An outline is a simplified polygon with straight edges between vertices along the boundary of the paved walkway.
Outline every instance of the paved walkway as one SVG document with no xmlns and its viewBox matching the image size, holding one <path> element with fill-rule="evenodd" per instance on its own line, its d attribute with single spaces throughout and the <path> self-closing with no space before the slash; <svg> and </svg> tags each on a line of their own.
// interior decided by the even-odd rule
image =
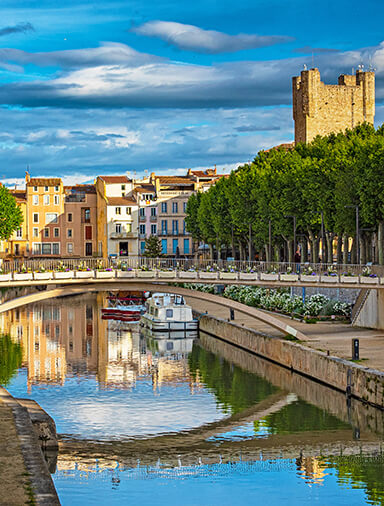
<svg viewBox="0 0 384 506">
<path fill-rule="evenodd" d="M 4 401 L 0 398 L 0 497 L 0 505 L 18 505 L 30 504 L 30 496 L 28 496 L 27 489 L 30 486 L 27 471 L 22 457 L 22 453 L 18 435 L 16 430 L 15 421 L 11 408 L 6 405 Z"/>
<path fill-rule="evenodd" d="M 328 351 L 333 355 L 350 360 L 352 356 L 352 338 L 359 338 L 360 342 L 360 352 L 361 364 L 365 366 L 384 371 L 384 331 L 380 330 L 365 329 L 351 326 L 352 325 L 335 322 L 321 322 L 314 324 L 306 324 L 275 313 L 271 313 L 278 319 L 290 325 L 308 336 L 308 339 L 305 344 L 315 349 L 323 351 Z M 190 298 L 188 303 L 195 309 L 202 312 L 208 311 L 208 313 L 218 317 L 229 319 L 229 311 L 227 307 L 222 307 L 216 303 L 208 302 Z M 281 337 L 281 333 L 265 324 L 250 317 L 235 312 L 235 323 L 251 328 L 272 336 Z"/>
</svg>

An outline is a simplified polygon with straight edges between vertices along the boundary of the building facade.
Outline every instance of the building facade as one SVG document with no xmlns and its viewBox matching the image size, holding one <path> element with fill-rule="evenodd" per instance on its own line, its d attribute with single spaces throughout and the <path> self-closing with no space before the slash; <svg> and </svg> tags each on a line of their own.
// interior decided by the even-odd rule
<svg viewBox="0 0 384 506">
<path fill-rule="evenodd" d="M 374 72 L 365 72 L 358 70 L 355 75 L 339 75 L 338 85 L 327 85 L 320 81 L 320 71 L 316 68 L 308 70 L 303 70 L 300 76 L 293 77 L 292 81 L 293 91 L 293 117 L 295 124 L 295 143 L 312 141 L 318 135 L 324 136 L 333 132 L 337 133 L 356 127 L 359 123 L 367 122 L 373 125 L 375 112 L 375 77 Z"/>
</svg>

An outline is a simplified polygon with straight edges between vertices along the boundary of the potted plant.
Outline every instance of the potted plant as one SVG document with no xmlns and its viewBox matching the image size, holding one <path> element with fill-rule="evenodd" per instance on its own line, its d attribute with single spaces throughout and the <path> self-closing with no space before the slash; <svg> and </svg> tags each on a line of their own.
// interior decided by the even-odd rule
<svg viewBox="0 0 384 506">
<path fill-rule="evenodd" d="M 140 266 L 139 266 L 136 272 L 138 278 L 151 278 L 155 277 L 155 271 L 151 269 L 146 265 L 142 265 Z"/>
<path fill-rule="evenodd" d="M 364 267 L 360 276 L 360 283 L 367 284 L 378 284 L 379 282 L 379 278 L 376 274 L 372 273 L 372 271 L 370 267 L 366 266 L 367 267 Z"/>
<path fill-rule="evenodd" d="M 261 272 L 260 274 L 260 278 L 261 280 L 270 281 L 276 281 L 279 279 L 278 268 L 275 267 L 277 266 L 272 266 L 264 272 Z"/>
<path fill-rule="evenodd" d="M 217 265 L 215 264 L 211 265 L 213 266 L 209 265 L 207 266 L 199 272 L 199 278 L 202 279 L 217 279 L 218 275 L 217 269 Z"/>
<path fill-rule="evenodd" d="M 33 278 L 33 274 L 30 270 L 26 268 L 24 264 L 23 264 L 20 269 L 19 271 L 13 273 L 13 279 L 16 281 L 32 280 Z"/>
<path fill-rule="evenodd" d="M 343 283 L 351 283 L 355 284 L 359 282 L 359 276 L 351 271 L 350 272 L 349 270 L 342 273 L 341 272 L 340 278 L 340 282 Z"/>
<path fill-rule="evenodd" d="M 50 271 L 46 270 L 44 266 L 40 265 L 37 271 L 34 271 L 33 276 L 35 280 L 47 280 L 52 279 L 53 275 L 54 274 Z"/>
<path fill-rule="evenodd" d="M 158 273 L 158 278 L 167 279 L 172 279 L 176 277 L 176 272 L 173 268 L 169 267 L 171 268 L 162 268 L 158 270 L 157 275 Z"/>
<path fill-rule="evenodd" d="M 63 262 L 60 262 L 57 267 L 54 273 L 54 278 L 57 279 L 70 279 L 74 278 L 74 271 L 65 266 Z"/>
<path fill-rule="evenodd" d="M 0 282 L 5 281 L 10 281 L 11 279 L 11 272 L 5 273 L 3 269 L 0 269 Z"/>
<path fill-rule="evenodd" d="M 75 277 L 81 279 L 86 279 L 93 278 L 94 276 L 94 271 L 89 268 L 85 263 L 86 262 L 81 262 L 78 266 L 76 271 L 75 272 Z"/>
<path fill-rule="evenodd" d="M 219 271 L 219 279 L 230 280 L 236 280 L 238 277 L 238 273 L 236 267 L 233 265 L 229 265 L 222 270 L 223 271 Z"/>
<path fill-rule="evenodd" d="M 257 271 L 251 267 L 247 267 L 245 271 L 243 271 L 239 272 L 239 279 L 242 280 L 256 280 L 257 278 Z"/>
<path fill-rule="evenodd" d="M 197 272 L 195 268 L 196 267 L 192 267 L 187 270 L 184 270 L 178 271 L 178 274 L 179 278 L 188 279 L 196 279 L 197 277 Z"/>
<path fill-rule="evenodd" d="M 329 267 L 327 271 L 325 273 L 321 274 L 321 282 L 330 283 L 336 283 L 339 281 L 339 277 L 337 272 L 334 268 L 330 267 Z"/>
<path fill-rule="evenodd" d="M 298 281 L 299 275 L 296 273 L 295 273 L 291 267 L 288 267 L 285 273 L 281 273 L 280 276 L 280 280 L 283 281 Z"/>
<path fill-rule="evenodd" d="M 304 282 L 319 282 L 320 278 L 319 274 L 318 274 L 309 266 L 304 268 L 303 268 L 300 275 L 300 280 Z"/>
<path fill-rule="evenodd" d="M 117 270 L 116 273 L 117 278 L 131 278 L 135 277 L 135 273 L 132 268 L 128 267 L 124 267 Z"/>
</svg>

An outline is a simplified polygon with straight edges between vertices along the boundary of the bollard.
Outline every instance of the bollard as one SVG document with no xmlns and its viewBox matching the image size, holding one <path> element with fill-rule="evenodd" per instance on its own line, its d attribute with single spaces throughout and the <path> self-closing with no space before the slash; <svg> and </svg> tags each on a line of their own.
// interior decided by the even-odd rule
<svg viewBox="0 0 384 506">
<path fill-rule="evenodd" d="M 234 320 L 235 318 L 235 312 L 233 308 L 230 308 L 230 320 Z"/>
<path fill-rule="evenodd" d="M 359 360 L 359 339 L 355 338 L 356 339 L 352 339 L 352 360 Z"/>
</svg>

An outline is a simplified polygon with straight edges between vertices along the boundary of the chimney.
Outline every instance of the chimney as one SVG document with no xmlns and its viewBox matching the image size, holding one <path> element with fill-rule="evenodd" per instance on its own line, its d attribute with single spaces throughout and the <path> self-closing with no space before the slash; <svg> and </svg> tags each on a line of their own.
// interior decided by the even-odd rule
<svg viewBox="0 0 384 506">
<path fill-rule="evenodd" d="M 25 179 L 26 183 L 29 183 L 31 179 L 30 175 L 28 171 L 28 169 L 25 173 Z"/>
</svg>

